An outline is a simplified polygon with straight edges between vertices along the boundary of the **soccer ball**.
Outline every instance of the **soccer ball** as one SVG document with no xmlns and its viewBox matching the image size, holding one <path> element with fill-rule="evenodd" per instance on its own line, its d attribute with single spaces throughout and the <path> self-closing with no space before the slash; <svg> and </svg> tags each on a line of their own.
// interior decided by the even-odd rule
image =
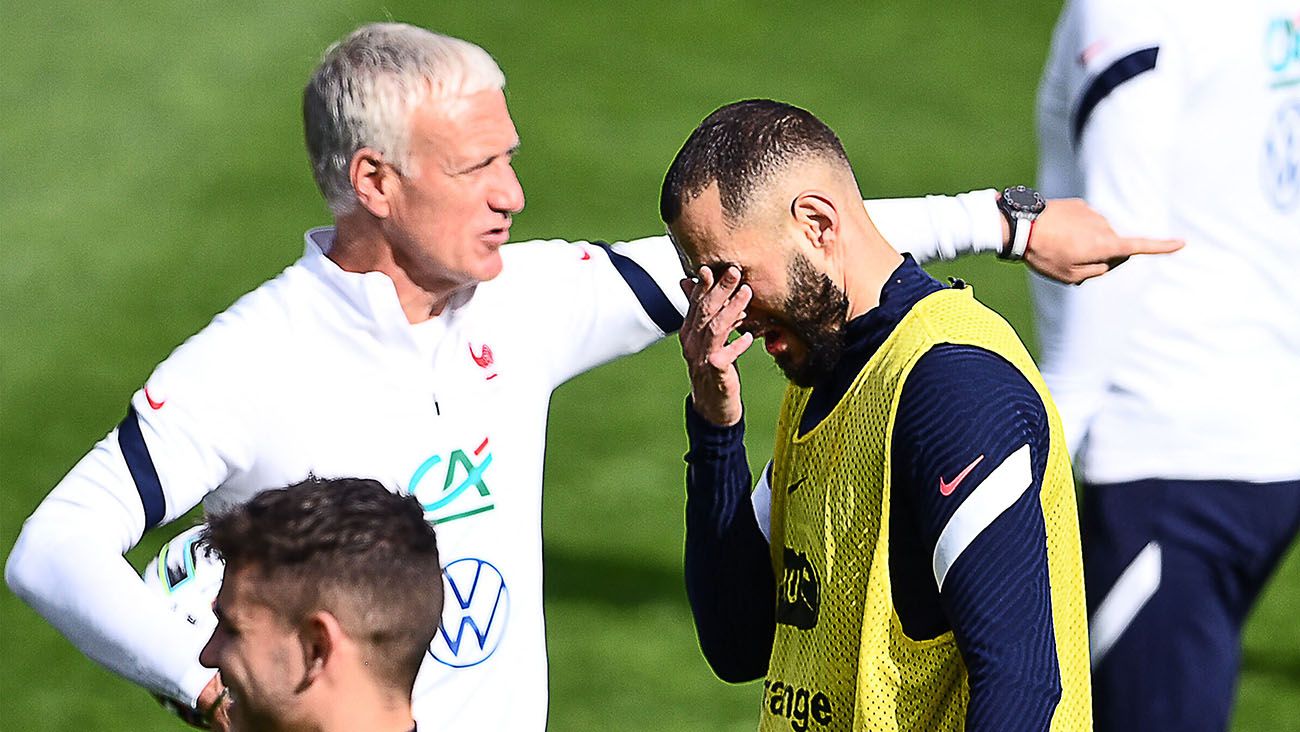
<svg viewBox="0 0 1300 732">
<path fill-rule="evenodd" d="M 209 556 L 198 540 L 204 527 L 196 526 L 171 539 L 147 566 L 142 575 L 143 582 L 148 589 L 160 596 L 171 610 L 185 619 L 192 629 L 194 647 L 201 648 L 211 636 L 217 621 L 212 609 L 224 575 L 224 563 L 213 556 Z M 166 709 L 191 726 L 201 729 L 209 729 L 208 723 L 199 712 L 182 703 L 154 694 L 154 698 Z"/>
<path fill-rule="evenodd" d="M 205 548 L 199 545 L 198 540 L 203 527 L 196 526 L 171 539 L 147 566 L 142 575 L 145 586 L 161 596 L 172 611 L 181 616 L 193 629 L 197 647 L 204 645 L 217 625 L 212 607 L 221 585 L 224 572 L 224 563 L 214 556 L 208 556 Z"/>
</svg>

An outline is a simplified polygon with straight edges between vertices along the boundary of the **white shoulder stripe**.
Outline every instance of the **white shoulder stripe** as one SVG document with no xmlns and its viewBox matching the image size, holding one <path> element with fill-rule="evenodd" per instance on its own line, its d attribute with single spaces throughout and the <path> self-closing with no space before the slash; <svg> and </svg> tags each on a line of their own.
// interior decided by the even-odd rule
<svg viewBox="0 0 1300 732">
<path fill-rule="evenodd" d="M 987 527 L 1018 500 L 1032 484 L 1032 476 L 1029 445 L 1026 444 L 1009 456 L 970 493 L 942 530 L 935 546 L 932 565 L 938 587 L 941 592 L 947 574 L 956 560 Z"/>
<path fill-rule="evenodd" d="M 771 542 L 771 496 L 770 477 L 773 462 L 769 461 L 762 473 L 758 482 L 750 496 L 758 526 L 770 545 Z"/>
</svg>

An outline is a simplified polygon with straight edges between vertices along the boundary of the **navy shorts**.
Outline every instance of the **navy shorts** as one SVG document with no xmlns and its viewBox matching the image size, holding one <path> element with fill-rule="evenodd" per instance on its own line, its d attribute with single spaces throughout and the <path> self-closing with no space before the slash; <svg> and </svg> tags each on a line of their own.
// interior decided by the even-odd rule
<svg viewBox="0 0 1300 732">
<path fill-rule="evenodd" d="M 1085 485 L 1080 515 L 1092 654 L 1095 725 L 1098 731 L 1166 730 L 1219 732 L 1228 728 L 1240 662 L 1241 630 L 1250 609 L 1300 527 L 1300 482 L 1262 483 L 1149 479 L 1127 483 Z"/>
</svg>

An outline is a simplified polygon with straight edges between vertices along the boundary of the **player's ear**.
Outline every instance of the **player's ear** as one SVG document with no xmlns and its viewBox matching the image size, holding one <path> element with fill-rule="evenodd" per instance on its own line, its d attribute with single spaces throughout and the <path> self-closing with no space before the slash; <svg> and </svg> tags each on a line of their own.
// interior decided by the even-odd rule
<svg viewBox="0 0 1300 732">
<path fill-rule="evenodd" d="M 303 658 L 303 674 L 298 690 L 303 691 L 320 678 L 332 661 L 336 662 L 341 642 L 344 637 L 343 631 L 337 619 L 330 612 L 319 610 L 309 615 L 300 625 L 298 632 Z"/>
<path fill-rule="evenodd" d="M 840 216 L 832 198 L 823 192 L 815 191 L 805 191 L 796 196 L 791 203 L 791 213 L 799 230 L 813 248 L 824 249 L 832 247 L 838 240 Z"/>
<path fill-rule="evenodd" d="M 360 205 L 377 218 L 386 218 L 391 210 L 390 197 L 397 182 L 396 168 L 386 162 L 378 152 L 369 148 L 360 148 L 352 157 L 349 164 L 349 176 L 352 187 Z"/>
</svg>

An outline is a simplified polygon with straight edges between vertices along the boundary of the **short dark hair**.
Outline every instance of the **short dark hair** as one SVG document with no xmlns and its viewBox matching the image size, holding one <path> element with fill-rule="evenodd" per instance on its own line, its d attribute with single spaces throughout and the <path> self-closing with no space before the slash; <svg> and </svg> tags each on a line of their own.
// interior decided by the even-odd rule
<svg viewBox="0 0 1300 732">
<path fill-rule="evenodd" d="M 348 635 L 361 644 L 377 680 L 409 693 L 427 648 L 438 630 L 443 602 L 443 582 L 433 527 L 424 519 L 422 505 L 413 497 L 396 495 L 374 480 L 353 478 L 323 479 L 313 477 L 285 488 L 265 491 L 232 510 L 210 517 L 203 541 L 226 562 L 227 578 L 233 571 L 252 570 L 259 579 L 256 598 L 293 624 L 322 609 L 334 614 Z"/>
<path fill-rule="evenodd" d="M 766 99 L 752 99 L 724 105 L 705 118 L 686 141 L 668 169 L 661 192 L 660 209 L 662 221 L 671 225 L 680 215 L 683 202 L 698 195 L 714 181 L 718 185 L 724 216 L 734 223 L 743 213 L 753 193 L 763 179 L 795 159 L 817 157 L 840 164 L 850 170 L 847 154 L 835 133 L 812 113 L 793 105 Z"/>
</svg>

